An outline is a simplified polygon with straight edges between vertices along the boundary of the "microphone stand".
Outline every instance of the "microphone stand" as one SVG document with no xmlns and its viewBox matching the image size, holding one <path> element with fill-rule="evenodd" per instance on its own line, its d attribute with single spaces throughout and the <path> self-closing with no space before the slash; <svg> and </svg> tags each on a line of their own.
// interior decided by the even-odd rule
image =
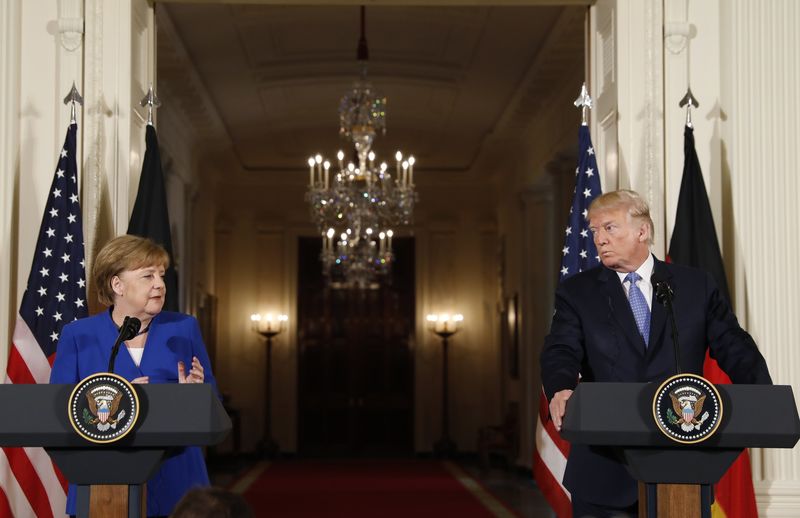
<svg viewBox="0 0 800 518">
<path fill-rule="evenodd" d="M 119 334 L 113 346 L 108 367 L 108 372 L 113 374 L 114 370 L 115 360 L 120 348 L 121 343 L 126 340 L 133 338 L 136 336 L 141 326 L 141 321 L 134 317 L 130 317 L 126 316 L 120 329 Z"/>
<path fill-rule="evenodd" d="M 676 375 L 682 372 L 680 364 L 680 348 L 678 338 L 678 332 L 673 309 L 673 301 L 672 301 L 674 293 L 672 289 L 666 281 L 658 281 L 656 284 L 656 299 L 665 306 L 669 314 L 671 326 L 671 334 L 673 342 L 675 358 Z"/>
</svg>

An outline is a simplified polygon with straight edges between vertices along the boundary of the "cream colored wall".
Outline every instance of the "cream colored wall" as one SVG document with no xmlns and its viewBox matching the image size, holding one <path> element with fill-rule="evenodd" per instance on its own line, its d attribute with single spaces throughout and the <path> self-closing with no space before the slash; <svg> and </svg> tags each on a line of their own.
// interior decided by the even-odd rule
<svg viewBox="0 0 800 518">
<path fill-rule="evenodd" d="M 795 294 L 800 288 L 800 274 L 793 265 L 797 254 L 792 223 L 796 218 L 796 196 L 800 192 L 794 156 L 797 141 L 794 129 L 800 110 L 791 99 L 800 63 L 797 53 L 798 41 L 794 29 L 800 21 L 800 5 L 790 1 L 758 2 L 750 0 L 693 2 L 617 0 L 614 5 L 618 27 L 620 187 L 633 186 L 653 202 L 656 231 L 656 253 L 662 256 L 674 219 L 682 166 L 683 112 L 675 106 L 689 82 L 702 107 L 694 115 L 696 146 L 723 247 L 724 257 L 738 317 L 756 340 L 769 365 L 775 383 L 797 386 L 800 357 L 794 344 L 800 331 L 796 316 L 800 310 Z M 796 516 L 800 505 L 800 458 L 795 450 L 753 450 L 752 459 L 760 516 Z M 681 38 L 670 34 L 684 27 L 689 31 L 688 47 L 681 49 Z M 661 28 L 666 22 L 667 39 L 662 41 Z"/>
<path fill-rule="evenodd" d="M 461 451 L 474 451 L 479 426 L 499 423 L 502 417 L 501 388 L 497 382 L 501 369 L 501 355 L 498 332 L 498 242 L 495 218 L 490 209 L 492 198 L 488 185 L 460 185 L 458 180 L 449 181 L 450 188 L 431 185 L 419 179 L 420 209 L 415 219 L 417 298 L 415 365 L 415 447 L 417 451 L 431 451 L 433 443 L 441 437 L 442 349 L 441 340 L 426 329 L 425 315 L 432 313 L 461 313 L 464 317 L 463 329 L 449 340 L 448 363 L 448 382 L 450 413 L 450 435 Z"/>
<path fill-rule="evenodd" d="M 4 260 L 0 262 L 0 372 L 5 372 L 8 356 L 8 347 L 11 341 L 13 324 L 16 312 L 15 305 L 17 304 L 15 279 L 16 275 L 16 218 L 15 187 L 18 175 L 19 139 L 19 80 L 21 33 L 20 27 L 21 9 L 21 1 L 10 0 L 0 4 L 0 249 L 6 251 Z"/>
<path fill-rule="evenodd" d="M 3 2 L 0 21 L 3 32 L 0 91 L 0 147 L 4 167 L 0 187 L 2 199 L 2 245 L 11 257 L 0 263 L 0 286 L 3 294 L 1 320 L 0 367 L 5 368 L 16 311 L 25 288 L 46 197 L 69 120 L 69 108 L 61 102 L 74 81 L 86 101 L 83 109 L 78 108 L 78 160 L 88 271 L 96 249 L 113 236 L 125 232 L 137 188 L 144 151 L 145 110 L 138 105 L 155 73 L 153 12 L 146 0 L 109 3 L 101 0 L 25 1 Z M 196 194 L 191 187 L 197 169 L 191 158 L 191 133 L 179 129 L 172 132 L 182 138 L 164 150 L 166 156 L 167 184 L 180 260 L 188 254 L 187 236 L 194 231 L 189 213 Z M 181 300 L 188 307 L 193 280 L 187 267 Z M 204 287 L 212 284 L 202 266 L 196 269 Z M 91 311 L 99 310 L 93 298 L 90 294 Z M 212 215 L 204 228 L 211 228 Z"/>
<path fill-rule="evenodd" d="M 800 117 L 800 106 L 791 99 L 796 93 L 800 59 L 796 51 L 800 46 L 796 28 L 800 22 L 800 4 L 788 0 L 760 3 L 737 0 L 720 4 L 721 57 L 721 153 L 720 157 L 726 259 L 735 281 L 735 298 L 737 310 L 765 356 L 775 383 L 792 385 L 796 395 L 800 386 L 800 356 L 796 343 L 800 335 L 800 303 L 796 295 L 800 290 L 800 272 L 797 267 L 798 245 L 796 226 L 797 198 L 800 188 L 797 171 L 797 145 L 796 124 Z M 764 450 L 753 453 L 757 495 L 762 516 L 796 516 L 800 507 L 800 451 L 794 450 Z"/>
<path fill-rule="evenodd" d="M 287 314 L 289 318 L 288 330 L 274 339 L 272 355 L 272 385 L 273 435 L 283 451 L 296 451 L 296 362 L 296 291 L 297 235 L 313 235 L 313 230 L 306 222 L 304 207 L 295 200 L 303 200 L 303 179 L 291 185 L 265 185 L 249 174 L 228 172 L 214 196 L 217 207 L 214 224 L 214 291 L 219 298 L 217 357 L 217 374 L 220 390 L 230 395 L 232 405 L 241 411 L 242 419 L 242 448 L 251 451 L 262 436 L 265 384 L 268 380 L 265 371 L 266 349 L 264 339 L 251 330 L 249 317 L 253 312 Z"/>
<path fill-rule="evenodd" d="M 74 80 L 81 87 L 82 59 L 80 44 L 76 49 L 72 33 L 60 32 L 57 21 L 81 16 L 79 6 L 65 1 L 61 6 L 45 1 L 11 1 L 3 3 L 2 98 L 2 176 L 3 222 L 2 247 L 8 255 L 0 267 L 0 280 L 3 290 L 1 326 L 3 338 L 0 348 L 0 364 L 4 367 L 8 357 L 8 349 L 21 296 L 25 288 L 48 190 L 53 178 L 58 152 L 63 144 L 69 121 L 69 108 L 61 104 Z"/>
<path fill-rule="evenodd" d="M 531 467 L 540 387 L 539 356 L 545 335 L 549 331 L 558 266 L 554 244 L 563 234 L 567 214 L 556 208 L 558 201 L 552 176 L 564 172 L 561 163 L 563 155 L 574 155 L 577 160 L 578 132 L 581 112 L 572 105 L 584 80 L 582 64 L 583 56 L 576 55 L 572 74 L 560 78 L 542 103 L 543 109 L 537 112 L 529 129 L 520 139 L 518 161 L 510 168 L 511 176 L 502 176 L 498 186 L 500 202 L 497 207 L 500 235 L 506 235 L 506 295 L 520 294 L 520 379 L 511 379 L 505 371 L 497 381 L 502 384 L 506 401 L 519 401 L 521 416 L 521 440 L 518 465 Z M 566 171 L 570 180 L 577 163 L 571 162 Z"/>
</svg>

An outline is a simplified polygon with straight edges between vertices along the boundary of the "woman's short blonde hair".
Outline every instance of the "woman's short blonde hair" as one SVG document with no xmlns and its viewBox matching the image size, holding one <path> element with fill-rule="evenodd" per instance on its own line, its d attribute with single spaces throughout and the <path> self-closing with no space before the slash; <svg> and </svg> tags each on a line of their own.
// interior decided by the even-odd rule
<svg viewBox="0 0 800 518">
<path fill-rule="evenodd" d="M 620 208 L 625 209 L 632 219 L 635 219 L 645 223 L 649 226 L 649 245 L 653 244 L 654 225 L 650 214 L 650 210 L 646 201 L 636 192 L 632 190 L 622 189 L 603 194 L 593 200 L 588 209 L 587 220 L 591 218 L 592 213 L 599 211 L 615 210 Z"/>
<path fill-rule="evenodd" d="M 134 270 L 145 267 L 158 266 L 169 267 L 169 255 L 162 246 L 147 238 L 131 235 L 122 235 L 111 240 L 100 250 L 95 259 L 92 271 L 92 278 L 96 288 L 99 302 L 107 306 L 114 305 L 114 292 L 111 286 L 113 277 L 127 270 Z"/>
</svg>

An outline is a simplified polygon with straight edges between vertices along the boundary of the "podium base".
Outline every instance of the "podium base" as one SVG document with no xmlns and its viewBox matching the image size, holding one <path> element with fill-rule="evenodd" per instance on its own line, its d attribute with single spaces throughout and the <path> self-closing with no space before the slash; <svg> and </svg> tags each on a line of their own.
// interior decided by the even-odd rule
<svg viewBox="0 0 800 518">
<path fill-rule="evenodd" d="M 647 484 L 639 482 L 639 518 L 711 518 L 711 502 L 712 486 L 703 484 Z"/>
<path fill-rule="evenodd" d="M 79 485 L 77 490 L 76 513 L 76 518 L 146 518 L 146 485 Z"/>
</svg>

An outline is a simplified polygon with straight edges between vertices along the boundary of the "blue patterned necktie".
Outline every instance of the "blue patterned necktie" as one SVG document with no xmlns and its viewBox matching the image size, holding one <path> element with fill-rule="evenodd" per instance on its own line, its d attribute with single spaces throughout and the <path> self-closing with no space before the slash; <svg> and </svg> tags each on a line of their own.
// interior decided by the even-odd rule
<svg viewBox="0 0 800 518">
<path fill-rule="evenodd" d="M 626 275 L 624 280 L 630 283 L 628 294 L 629 301 L 638 329 L 644 340 L 646 345 L 648 345 L 651 316 L 650 310 L 647 302 L 637 283 L 642 278 L 635 272 L 631 272 Z"/>
</svg>

